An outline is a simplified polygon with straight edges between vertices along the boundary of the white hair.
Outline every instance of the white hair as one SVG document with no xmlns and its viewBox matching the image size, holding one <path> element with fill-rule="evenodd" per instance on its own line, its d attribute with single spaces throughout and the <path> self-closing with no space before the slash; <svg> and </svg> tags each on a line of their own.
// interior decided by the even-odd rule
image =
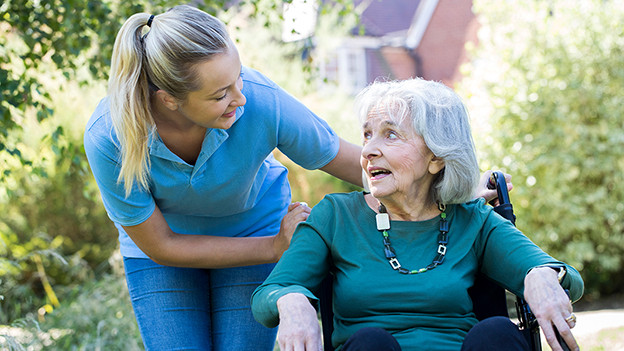
<svg viewBox="0 0 624 351">
<path fill-rule="evenodd" d="M 432 200 L 442 204 L 463 203 L 473 198 L 479 176 L 479 169 L 467 111 L 460 97 L 451 89 L 441 83 L 416 78 L 400 81 L 374 82 L 357 95 L 355 102 L 356 112 L 362 125 L 372 110 L 382 111 L 399 124 L 406 118 L 411 119 L 413 130 L 424 139 L 427 146 L 435 156 L 444 160 L 445 166 L 432 183 L 431 194 Z"/>
</svg>

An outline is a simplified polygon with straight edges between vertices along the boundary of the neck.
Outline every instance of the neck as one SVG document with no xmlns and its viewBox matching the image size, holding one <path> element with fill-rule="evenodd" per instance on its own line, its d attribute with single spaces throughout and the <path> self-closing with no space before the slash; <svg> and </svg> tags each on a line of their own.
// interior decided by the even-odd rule
<svg viewBox="0 0 624 351">
<path fill-rule="evenodd" d="M 370 194 L 370 200 L 367 199 L 369 206 L 376 211 L 378 211 L 379 205 L 383 204 L 386 208 L 391 220 L 404 221 L 424 221 L 436 217 L 441 213 L 438 207 L 438 205 L 430 201 L 422 201 L 417 200 L 411 201 L 402 201 L 398 202 L 391 199 L 377 199 Z"/>
<path fill-rule="evenodd" d="M 201 127 L 185 118 L 180 112 L 179 110 L 172 110 L 166 107 L 158 97 L 154 94 L 151 98 L 151 103 L 150 105 L 152 116 L 157 127 L 160 131 L 164 130 L 168 130 L 180 132 L 187 132 L 198 128 L 205 130 L 205 128 Z"/>
<path fill-rule="evenodd" d="M 422 221 L 430 219 L 435 217 L 439 215 L 440 211 L 436 204 L 427 204 L 413 205 L 407 204 L 404 206 L 395 206 L 388 205 L 384 204 L 385 205 L 391 220 L 408 221 Z"/>
</svg>

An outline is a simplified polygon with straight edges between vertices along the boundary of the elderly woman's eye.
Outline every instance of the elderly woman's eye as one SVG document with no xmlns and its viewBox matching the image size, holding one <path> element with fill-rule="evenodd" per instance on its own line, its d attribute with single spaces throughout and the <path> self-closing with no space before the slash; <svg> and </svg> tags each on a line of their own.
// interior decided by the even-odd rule
<svg viewBox="0 0 624 351">
<path fill-rule="evenodd" d="M 399 137 L 397 133 L 393 131 L 389 131 L 388 134 L 388 138 L 393 140 L 398 138 Z"/>
</svg>

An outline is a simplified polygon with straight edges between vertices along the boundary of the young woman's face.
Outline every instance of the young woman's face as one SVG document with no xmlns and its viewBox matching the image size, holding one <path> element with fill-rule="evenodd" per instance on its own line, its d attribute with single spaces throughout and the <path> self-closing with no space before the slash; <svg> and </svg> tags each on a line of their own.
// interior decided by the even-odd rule
<svg viewBox="0 0 624 351">
<path fill-rule="evenodd" d="M 187 98 L 178 106 L 178 112 L 185 118 L 191 122 L 206 128 L 229 129 L 235 121 L 236 108 L 246 103 L 246 99 L 241 91 L 243 84 L 241 73 L 241 62 L 237 50 L 233 46 L 227 51 L 221 54 L 216 55 L 208 61 L 199 63 L 194 67 L 199 77 L 201 84 L 199 89 L 190 93 Z"/>
<path fill-rule="evenodd" d="M 416 134 L 411 127 L 409 118 L 404 118 L 402 122 L 398 123 L 388 116 L 385 112 L 374 108 L 368 115 L 363 127 L 363 147 L 361 157 L 361 165 L 367 176 L 371 193 L 376 199 L 392 199 L 396 202 L 412 201 L 417 198 L 419 193 L 424 191 L 428 193 L 433 177 L 429 170 L 429 166 L 434 156 L 425 143 L 422 137 Z"/>
</svg>

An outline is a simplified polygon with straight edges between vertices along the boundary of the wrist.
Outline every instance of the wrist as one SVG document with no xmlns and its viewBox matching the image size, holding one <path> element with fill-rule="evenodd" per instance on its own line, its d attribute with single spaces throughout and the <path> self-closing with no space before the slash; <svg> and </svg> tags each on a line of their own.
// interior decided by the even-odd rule
<svg viewBox="0 0 624 351">
<path fill-rule="evenodd" d="M 561 284 L 567 273 L 567 269 L 565 265 L 555 264 L 547 264 L 543 265 L 537 266 L 531 269 L 528 273 L 536 269 L 550 269 L 554 271 L 557 275 L 557 279 L 559 283 L 560 284 Z"/>
<path fill-rule="evenodd" d="M 278 262 L 281 257 L 283 253 L 283 252 L 289 247 L 284 245 L 282 238 L 280 234 L 272 236 L 270 241 L 271 245 L 270 251 L 271 253 L 271 259 L 273 263 Z"/>
<path fill-rule="evenodd" d="M 297 293 L 293 292 L 294 293 L 288 293 L 278 298 L 276 302 L 277 307 L 280 314 L 291 312 L 293 308 L 297 306 L 301 306 L 310 305 L 310 303 L 308 299 L 305 295 L 301 293 Z"/>
</svg>

